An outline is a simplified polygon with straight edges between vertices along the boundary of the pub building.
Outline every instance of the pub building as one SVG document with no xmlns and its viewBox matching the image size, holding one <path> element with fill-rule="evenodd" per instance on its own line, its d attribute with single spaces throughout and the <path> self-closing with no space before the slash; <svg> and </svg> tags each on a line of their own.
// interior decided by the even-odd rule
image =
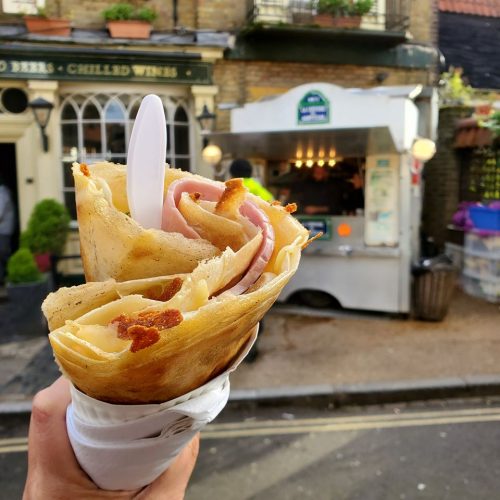
<svg viewBox="0 0 500 500">
<path fill-rule="evenodd" d="M 212 81 L 212 67 L 227 45 L 227 35 L 206 33 L 171 37 L 151 44 L 113 45 L 109 40 L 107 46 L 75 42 L 71 44 L 54 41 L 54 37 L 44 37 L 44 43 L 17 40 L 0 42 L 0 156 L 2 160 L 2 174 L 16 202 L 19 217 L 17 234 L 25 226 L 35 203 L 48 197 L 63 201 L 71 212 L 73 229 L 66 251 L 70 255 L 79 253 L 74 190 L 71 168 L 73 161 L 91 163 L 104 160 L 126 164 L 126 149 L 134 121 L 142 98 L 149 93 L 158 94 L 164 103 L 168 138 L 166 161 L 175 167 L 210 176 L 210 166 L 203 163 L 201 156 L 202 142 L 197 116 L 208 110 L 213 110 L 217 88 Z"/>
</svg>

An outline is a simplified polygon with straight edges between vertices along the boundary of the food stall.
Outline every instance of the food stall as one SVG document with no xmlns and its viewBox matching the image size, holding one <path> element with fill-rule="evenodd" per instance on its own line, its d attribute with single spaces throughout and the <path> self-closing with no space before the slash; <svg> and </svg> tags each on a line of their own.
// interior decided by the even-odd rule
<svg viewBox="0 0 500 500">
<path fill-rule="evenodd" d="M 333 298 L 346 308 L 399 313 L 409 313 L 411 304 L 412 264 L 419 259 L 419 233 L 421 206 L 421 161 L 432 154 L 433 142 L 422 137 L 434 138 L 436 101 L 433 91 L 426 95 L 421 85 L 367 89 L 345 89 L 328 83 L 312 83 L 299 86 L 279 96 L 248 104 L 231 111 L 231 133 L 215 133 L 210 136 L 210 143 L 218 146 L 226 157 L 251 159 L 253 163 L 262 166 L 262 178 L 278 199 L 285 201 L 299 201 L 298 219 L 314 233 L 322 232 L 322 236 L 305 250 L 298 272 L 282 293 L 280 300 L 286 301 L 296 294 L 305 292 L 312 296 Z M 350 176 L 355 172 L 363 179 L 361 202 L 356 206 L 342 205 L 342 199 L 354 190 Z M 331 197 L 325 196 L 325 186 L 331 188 Z M 300 198 L 307 190 L 310 200 Z M 333 203 L 335 196 L 341 201 Z"/>
</svg>

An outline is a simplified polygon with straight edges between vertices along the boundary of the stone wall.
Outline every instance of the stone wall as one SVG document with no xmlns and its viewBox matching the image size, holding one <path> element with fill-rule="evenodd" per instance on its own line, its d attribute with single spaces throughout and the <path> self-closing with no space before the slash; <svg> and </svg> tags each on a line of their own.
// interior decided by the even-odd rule
<svg viewBox="0 0 500 500">
<path fill-rule="evenodd" d="M 330 83 L 345 87 L 372 87 L 377 85 L 376 76 L 380 71 L 389 74 L 383 85 L 428 84 L 429 74 L 427 70 L 414 70 L 394 68 L 384 68 L 373 66 L 336 65 L 254 61 L 223 60 L 216 63 L 214 70 L 214 82 L 219 88 L 217 103 L 234 103 L 239 105 L 256 100 L 264 96 L 284 92 L 289 89 L 302 84 L 317 81 Z M 228 130 L 230 124 L 229 111 L 217 110 L 217 129 L 222 130 Z"/>
<path fill-rule="evenodd" d="M 459 163 L 453 147 L 456 129 L 456 124 L 459 119 L 471 116 L 472 109 L 465 107 L 449 107 L 440 109 L 437 148 L 437 152 L 433 159 L 426 164 L 424 171 L 424 178 L 425 182 L 422 218 L 422 229 L 426 236 L 433 238 L 439 248 L 443 247 L 446 235 L 446 227 L 451 221 L 451 217 L 457 209 L 459 201 L 460 172 Z"/>
</svg>

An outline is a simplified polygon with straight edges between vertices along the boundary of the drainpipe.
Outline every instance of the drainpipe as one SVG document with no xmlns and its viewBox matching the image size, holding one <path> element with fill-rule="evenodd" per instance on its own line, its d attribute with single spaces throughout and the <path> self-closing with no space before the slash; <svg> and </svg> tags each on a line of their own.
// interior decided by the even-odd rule
<svg viewBox="0 0 500 500">
<path fill-rule="evenodd" d="M 178 25 L 178 0 L 173 0 L 173 16 L 174 30 Z"/>
</svg>

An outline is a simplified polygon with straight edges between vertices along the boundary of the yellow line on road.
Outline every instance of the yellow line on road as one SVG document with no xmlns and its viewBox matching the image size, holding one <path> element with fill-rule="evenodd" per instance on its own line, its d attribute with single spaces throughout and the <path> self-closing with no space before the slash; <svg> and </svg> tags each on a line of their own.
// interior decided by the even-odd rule
<svg viewBox="0 0 500 500">
<path fill-rule="evenodd" d="M 487 415 L 465 416 L 419 419 L 411 419 L 390 421 L 384 420 L 364 422 L 341 423 L 332 421 L 331 423 L 320 425 L 308 425 L 283 427 L 245 428 L 229 430 L 217 430 L 217 425 L 213 425 L 202 433 L 203 439 L 221 439 L 242 437 L 268 436 L 332 432 L 353 431 L 410 427 L 419 427 L 428 426 L 500 421 L 500 414 L 495 415 Z"/>
<path fill-rule="evenodd" d="M 202 431 L 203 439 L 221 439 L 266 436 L 335 432 L 341 432 L 369 430 L 459 424 L 494 422 L 500 421 L 500 408 L 473 408 L 473 409 L 420 412 L 412 412 L 404 414 L 370 415 L 347 417 L 312 418 L 292 420 L 275 420 L 256 422 L 239 422 L 223 424 L 211 424 Z M 28 437 L 23 437 L 0 439 L 0 454 L 23 452 L 27 451 Z"/>
<path fill-rule="evenodd" d="M 20 445 L 6 446 L 4 447 L 0 446 L 0 455 L 3 454 L 21 452 L 25 452 L 29 449 L 27 444 L 28 443 Z"/>
<path fill-rule="evenodd" d="M 472 408 L 461 410 L 446 410 L 442 411 L 438 410 L 425 412 L 412 412 L 354 416 L 340 417 L 336 416 L 317 418 L 291 419 L 270 420 L 239 422 L 216 424 L 209 425 L 208 428 L 215 428 L 219 431 L 226 430 L 258 427 L 290 427 L 307 425 L 330 424 L 347 424 L 359 422 L 363 423 L 375 421 L 377 422 L 384 421 L 390 422 L 395 421 L 435 418 L 437 415 L 442 418 L 447 417 L 466 416 L 485 415 L 500 415 L 500 408 Z"/>
</svg>

